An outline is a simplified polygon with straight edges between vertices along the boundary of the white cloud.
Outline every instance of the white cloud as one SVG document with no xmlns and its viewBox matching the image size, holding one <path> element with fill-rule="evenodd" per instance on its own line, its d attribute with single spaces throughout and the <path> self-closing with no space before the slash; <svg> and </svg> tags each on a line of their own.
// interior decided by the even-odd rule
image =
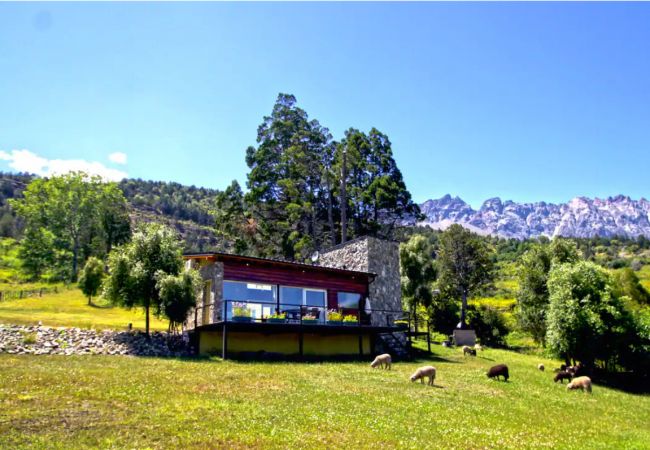
<svg viewBox="0 0 650 450">
<path fill-rule="evenodd" d="M 123 165 L 127 163 L 127 156 L 125 153 L 121 152 L 114 152 L 109 155 L 109 160 L 117 164 L 121 164 Z"/>
<path fill-rule="evenodd" d="M 13 150 L 10 152 L 0 151 L 0 160 L 9 161 L 9 167 L 20 172 L 26 172 L 44 176 L 59 175 L 74 171 L 82 171 L 92 175 L 98 175 L 108 181 L 118 181 L 128 176 L 127 173 L 116 169 L 109 168 L 98 162 L 91 162 L 83 160 L 69 159 L 71 160 L 55 159 L 49 160 L 39 156 L 28 150 L 25 149 L 21 150 Z"/>
</svg>

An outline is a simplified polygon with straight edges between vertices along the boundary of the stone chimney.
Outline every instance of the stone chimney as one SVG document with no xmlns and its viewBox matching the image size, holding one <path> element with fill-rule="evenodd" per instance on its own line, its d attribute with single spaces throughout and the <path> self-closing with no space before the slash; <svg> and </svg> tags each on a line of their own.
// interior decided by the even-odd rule
<svg viewBox="0 0 650 450">
<path fill-rule="evenodd" d="M 372 324 L 385 326 L 391 319 L 386 316 L 396 317 L 396 313 L 374 313 L 378 310 L 402 311 L 399 251 L 399 243 L 392 241 L 382 240 L 374 237 L 364 236 L 339 245 L 323 252 L 319 259 L 319 264 L 323 266 L 374 273 L 376 277 L 369 287 L 370 308 L 373 312 L 372 317 Z"/>
</svg>

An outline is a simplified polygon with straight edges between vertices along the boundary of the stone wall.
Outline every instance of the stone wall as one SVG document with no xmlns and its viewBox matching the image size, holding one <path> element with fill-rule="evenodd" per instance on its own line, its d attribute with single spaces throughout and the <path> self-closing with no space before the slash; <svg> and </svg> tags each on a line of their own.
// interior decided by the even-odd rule
<svg viewBox="0 0 650 450">
<path fill-rule="evenodd" d="M 209 298 L 204 298 L 204 291 L 202 290 L 197 297 L 196 322 L 197 326 L 218 322 L 222 319 L 223 311 L 222 299 L 224 275 L 224 267 L 222 262 L 218 262 L 203 260 L 189 260 L 190 264 L 185 267 L 190 267 L 199 271 L 201 277 L 205 283 L 210 282 L 211 285 Z M 185 326 L 186 330 L 193 329 L 195 322 L 195 311 L 193 308 L 189 314 Z M 204 302 L 208 304 L 209 315 L 210 319 L 208 323 L 203 323 L 203 310 Z"/>
<path fill-rule="evenodd" d="M 98 331 L 90 329 L 70 328 L 56 328 L 41 326 L 0 325 L 0 353 L 17 354 L 54 355 L 93 355 L 97 354 L 110 355 L 159 356 L 188 356 L 192 354 L 189 344 L 179 335 L 168 335 L 167 333 L 153 332 L 149 339 L 144 332 L 110 331 Z"/>
<path fill-rule="evenodd" d="M 373 312 L 377 310 L 402 311 L 399 257 L 399 246 L 397 242 L 382 240 L 372 237 L 362 237 L 337 246 L 325 252 L 320 256 L 319 263 L 324 266 L 375 273 L 377 277 L 370 285 L 369 290 L 370 304 L 373 311 L 372 318 L 372 325 L 388 325 L 399 316 L 395 313 L 385 313 Z"/>
</svg>

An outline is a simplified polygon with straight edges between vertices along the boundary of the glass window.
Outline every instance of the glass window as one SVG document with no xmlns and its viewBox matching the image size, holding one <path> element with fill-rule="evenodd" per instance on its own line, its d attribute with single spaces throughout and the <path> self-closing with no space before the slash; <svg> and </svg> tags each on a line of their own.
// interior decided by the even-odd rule
<svg viewBox="0 0 650 450">
<path fill-rule="evenodd" d="M 299 321 L 301 316 L 301 309 L 303 317 L 308 314 L 317 317 L 321 322 L 325 320 L 326 316 L 326 291 L 297 287 L 280 286 L 280 311 L 286 313 L 289 320 L 295 321 Z"/>
<path fill-rule="evenodd" d="M 361 299 L 361 294 L 355 293 L 342 292 L 337 293 L 338 308 L 355 309 L 359 309 L 359 303 Z"/>
<path fill-rule="evenodd" d="M 247 302 L 247 307 L 251 312 L 251 317 L 258 319 L 262 317 L 262 314 L 267 315 L 269 311 L 274 310 L 274 305 L 276 302 L 276 289 L 275 285 L 257 283 L 253 283 L 229 281 L 224 281 L 223 288 L 223 297 L 224 301 L 228 301 L 227 306 L 227 316 L 229 320 L 232 316 L 232 305 L 233 301 Z"/>
</svg>

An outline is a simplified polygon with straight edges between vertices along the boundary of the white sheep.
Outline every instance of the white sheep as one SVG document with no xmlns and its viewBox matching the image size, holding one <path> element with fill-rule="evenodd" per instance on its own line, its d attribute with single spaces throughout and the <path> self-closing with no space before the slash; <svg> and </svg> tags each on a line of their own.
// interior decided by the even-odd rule
<svg viewBox="0 0 650 450">
<path fill-rule="evenodd" d="M 431 366 L 424 366 L 417 369 L 410 378 L 410 381 L 413 382 L 419 379 L 423 385 L 424 381 L 424 378 L 427 377 L 429 378 L 428 385 L 433 386 L 435 377 L 436 375 L 436 371 L 435 367 Z"/>
<path fill-rule="evenodd" d="M 379 367 L 391 370 L 392 360 L 392 359 L 390 354 L 381 354 L 376 357 L 373 361 L 370 366 L 373 368 Z"/>
<path fill-rule="evenodd" d="M 483 347 L 479 344 L 477 344 L 474 346 L 474 350 L 479 351 L 483 351 Z"/>
<path fill-rule="evenodd" d="M 582 376 L 573 379 L 567 386 L 566 390 L 580 389 L 588 393 L 592 393 L 592 383 L 590 378 L 586 376 Z"/>
<path fill-rule="evenodd" d="M 538 363 L 538 370 L 539 370 L 543 372 L 545 370 L 545 366 L 544 365 L 540 363 L 539 365 Z"/>
</svg>

